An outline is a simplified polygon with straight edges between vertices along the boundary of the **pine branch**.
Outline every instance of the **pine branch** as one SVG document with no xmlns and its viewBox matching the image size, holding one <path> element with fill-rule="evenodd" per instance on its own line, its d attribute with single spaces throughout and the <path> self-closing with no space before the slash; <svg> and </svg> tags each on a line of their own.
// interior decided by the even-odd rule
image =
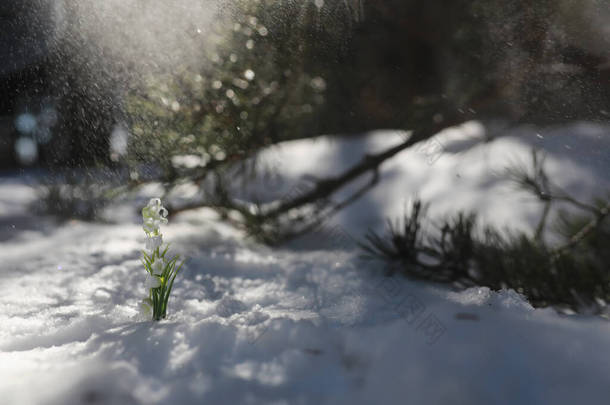
<svg viewBox="0 0 610 405">
<path fill-rule="evenodd" d="M 600 227 L 604 220 L 609 216 L 610 212 L 610 202 L 600 209 L 596 209 L 596 216 L 592 219 L 574 235 L 570 239 L 567 243 L 557 248 L 553 252 L 553 256 L 558 257 L 564 254 L 575 247 L 598 228 Z"/>
</svg>

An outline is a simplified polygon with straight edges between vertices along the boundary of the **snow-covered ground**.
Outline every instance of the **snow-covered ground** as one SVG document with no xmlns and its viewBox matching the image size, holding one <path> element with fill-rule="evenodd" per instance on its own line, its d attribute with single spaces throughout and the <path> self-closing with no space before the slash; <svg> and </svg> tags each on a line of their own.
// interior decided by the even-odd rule
<svg viewBox="0 0 610 405">
<path fill-rule="evenodd" d="M 553 179 L 583 199 L 593 195 L 606 195 L 610 187 L 610 128 L 583 123 L 546 131 L 523 127 L 508 136 L 487 143 L 479 125 L 473 123 L 441 133 L 423 146 L 401 153 L 382 167 L 380 186 L 332 220 L 331 233 L 310 238 L 307 249 L 296 245 L 273 250 L 253 243 L 206 209 L 179 214 L 164 229 L 165 239 L 188 260 L 175 285 L 167 320 L 156 323 L 140 319 L 136 305 L 144 295 L 145 274 L 139 260 L 144 234 L 133 211 L 144 203 L 146 193 L 108 213 L 119 224 L 93 224 L 71 221 L 55 227 L 49 218 L 32 217 L 25 208 L 36 196 L 27 176 L 0 177 L 0 403 L 9 405 L 48 404 L 361 404 L 607 404 L 610 400 L 610 323 L 602 318 L 582 315 L 561 316 L 551 309 L 534 309 L 514 291 L 494 292 L 482 287 L 456 292 L 448 288 L 382 276 L 382 264 L 360 262 L 351 237 L 360 238 L 367 227 L 381 229 L 385 216 L 401 216 L 406 201 L 417 195 L 430 202 L 437 213 L 472 208 L 488 221 L 527 229 L 541 211 L 537 203 L 501 180 L 502 169 L 512 162 L 528 162 L 531 145 L 548 151 L 547 167 Z M 259 200 L 287 196 L 304 173 L 321 176 L 334 173 L 359 160 L 363 154 L 378 151 L 401 140 L 405 133 L 382 131 L 355 139 L 324 138 L 289 143 L 264 154 L 269 165 L 286 173 L 284 178 L 253 186 Z"/>
</svg>

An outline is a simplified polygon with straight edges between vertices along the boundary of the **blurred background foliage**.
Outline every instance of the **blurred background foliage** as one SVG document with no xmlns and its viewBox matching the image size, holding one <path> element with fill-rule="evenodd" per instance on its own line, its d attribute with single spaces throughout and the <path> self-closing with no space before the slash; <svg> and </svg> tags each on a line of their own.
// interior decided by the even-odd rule
<svg viewBox="0 0 610 405">
<path fill-rule="evenodd" d="M 66 0 L 59 34 L 50 38 L 36 31 L 53 11 L 34 13 L 45 1 L 27 0 L 1 9 L 11 23 L 0 26 L 13 36 L 24 30 L 23 44 L 37 43 L 30 38 L 45 38 L 42 55 L 21 69 L 12 68 L 1 76 L 0 85 L 6 92 L 2 107 L 2 154 L 18 159 L 4 159 L 5 166 L 42 164 L 50 167 L 109 168 L 133 185 L 159 180 L 169 188 L 184 180 L 201 186 L 214 176 L 214 194 L 207 204 L 240 211 L 255 228 L 282 221 L 280 217 L 299 204 L 288 204 L 264 215 L 247 213 L 251 208 L 239 207 L 228 191 L 230 185 L 256 173 L 256 153 L 263 148 L 287 140 L 330 134 L 355 134 L 378 128 L 426 129 L 424 138 L 443 128 L 476 118 L 484 124 L 501 121 L 506 126 L 527 123 L 546 125 L 576 120 L 608 121 L 610 100 L 610 35 L 606 28 L 610 10 L 607 2 L 595 0 L 574 1 L 435 0 L 424 2 L 413 0 L 243 0 L 214 3 L 182 2 L 183 25 L 171 19 L 153 29 L 184 34 L 172 47 L 185 48 L 165 60 L 162 53 L 172 50 L 159 41 L 150 46 L 135 40 L 146 50 L 136 53 L 129 40 L 117 45 L 116 39 L 147 27 L 135 24 L 136 31 L 121 31 L 137 20 L 134 15 L 147 13 L 160 5 L 135 3 L 121 11 L 133 13 L 123 21 L 115 13 L 96 15 L 90 3 Z M 321 179 L 312 183 L 311 195 L 300 196 L 304 204 L 321 212 L 342 181 L 324 183 Z M 208 8 L 213 16 L 198 25 L 185 18 L 198 7 Z M 40 24 L 25 29 L 17 24 L 34 14 Z M 6 43 L 0 50 L 14 54 L 19 46 Z M 378 162 L 357 172 L 359 176 L 376 170 Z M 108 14 L 117 20 L 114 30 L 105 24 Z"/>
<path fill-rule="evenodd" d="M 213 166 L 217 163 L 244 159 L 259 148 L 285 140 L 312 136 L 319 131 L 319 108 L 324 104 L 325 80 L 317 74 L 315 65 L 310 66 L 306 39 L 308 25 L 294 27 L 292 22 L 299 19 L 299 15 L 285 15 L 299 10 L 288 9 L 280 3 L 275 4 L 243 0 L 219 15 L 213 27 L 208 27 L 206 42 L 209 49 L 198 64 L 181 66 L 177 72 L 148 75 L 142 87 L 130 94 L 127 103 L 132 129 L 131 156 L 144 162 L 153 159 L 161 164 L 168 179 L 176 175 L 171 157 L 182 154 L 197 155 L 202 165 Z"/>
<path fill-rule="evenodd" d="M 413 128 L 427 122 L 445 120 L 448 126 L 472 118 L 548 124 L 578 119 L 607 120 L 609 112 L 603 106 L 610 105 L 609 34 L 590 21 L 596 13 L 610 13 L 602 2 L 544 1 L 416 1 L 404 0 L 350 1 L 338 0 L 298 1 L 242 0 L 223 8 L 215 22 L 205 33 L 207 50 L 204 59 L 182 66 L 176 71 L 148 75 L 137 91 L 132 91 L 126 101 L 132 129 L 131 155 L 142 160 L 153 158 L 162 164 L 167 179 L 176 176 L 170 157 L 181 153 L 196 154 L 205 162 L 228 159 L 242 159 L 261 147 L 285 140 L 327 133 L 355 133 L 376 128 Z"/>
<path fill-rule="evenodd" d="M 110 163 L 109 140 L 115 125 L 126 122 L 131 136 L 131 160 L 154 159 L 161 164 L 165 178 L 174 176 L 170 157 L 187 151 L 209 161 L 223 156 L 236 159 L 270 143 L 327 133 L 355 133 L 378 128 L 413 128 L 433 120 L 449 125 L 472 118 L 548 124 L 581 119 L 607 122 L 610 112 L 610 34 L 607 29 L 610 5 L 604 0 L 512 0 L 428 0 L 243 0 L 221 3 L 214 17 L 199 28 L 184 26 L 159 26 L 157 30 L 186 31 L 190 37 L 184 48 L 199 44 L 182 63 L 163 64 L 148 60 L 146 70 L 124 55 L 119 44 L 98 40 L 111 28 L 82 2 L 64 0 L 61 28 L 49 28 L 54 13 L 44 0 L 27 0 L 3 4 L 1 30 L 6 31 L 0 51 L 7 54 L 34 53 L 38 56 L 18 69 L 5 69 L 11 62 L 0 65 L 0 85 L 5 95 L 0 109 L 1 151 L 4 166 L 40 164 L 51 166 L 73 166 Z M 46 129 L 39 133 L 27 132 L 32 126 L 16 125 L 20 116 L 25 114 Z M 25 145 L 38 151 L 34 159 L 20 158 L 16 152 Z M 148 13 L 156 4 L 132 4 L 131 13 Z"/>
</svg>

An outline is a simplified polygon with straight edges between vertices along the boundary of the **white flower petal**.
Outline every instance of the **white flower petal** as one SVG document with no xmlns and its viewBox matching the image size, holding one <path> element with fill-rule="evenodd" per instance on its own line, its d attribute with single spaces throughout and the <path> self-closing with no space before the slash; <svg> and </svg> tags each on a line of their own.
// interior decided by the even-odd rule
<svg viewBox="0 0 610 405">
<path fill-rule="evenodd" d="M 165 263 L 160 259 L 157 259 L 156 261 L 152 263 L 151 267 L 153 271 L 153 274 L 159 276 L 162 274 L 165 267 Z"/>
<path fill-rule="evenodd" d="M 161 200 L 158 198 L 154 198 L 149 201 L 147 206 L 142 209 L 142 215 L 144 224 L 143 227 L 146 233 L 154 233 L 158 232 L 161 225 L 168 223 L 167 217 L 168 213 L 167 209 L 161 205 Z"/>
<path fill-rule="evenodd" d="M 162 237 L 162 235 L 158 235 L 154 236 L 151 236 L 147 237 L 145 242 L 146 244 L 146 249 L 150 251 L 153 251 L 161 246 L 163 242 Z"/>
<path fill-rule="evenodd" d="M 161 283 L 158 277 L 148 274 L 146 279 L 145 282 L 145 287 L 148 291 L 148 289 L 157 288 L 161 285 Z"/>
</svg>

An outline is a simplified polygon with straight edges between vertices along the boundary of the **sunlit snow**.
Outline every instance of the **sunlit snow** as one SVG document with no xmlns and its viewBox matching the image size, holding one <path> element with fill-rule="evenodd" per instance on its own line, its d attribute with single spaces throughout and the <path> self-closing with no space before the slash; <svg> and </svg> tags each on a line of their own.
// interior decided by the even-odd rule
<svg viewBox="0 0 610 405">
<path fill-rule="evenodd" d="M 473 288 L 458 293 L 441 286 L 383 277 L 382 264 L 363 263 L 351 243 L 319 235 L 308 241 L 273 250 L 246 239 L 243 233 L 220 221 L 212 210 L 202 209 L 177 215 L 163 231 L 174 252 L 188 259 L 170 298 L 168 319 L 157 323 L 137 318 L 137 304 L 144 294 L 145 273 L 138 260 L 144 239 L 137 212 L 154 193 L 151 187 L 113 210 L 117 224 L 94 224 L 72 221 L 56 226 L 50 218 L 32 217 L 26 205 L 34 199 L 35 174 L 0 178 L 0 395 L 2 404 L 214 404 L 218 403 L 335 404 L 405 403 L 420 404 L 551 404 L 596 403 L 610 396 L 610 323 L 602 318 L 582 315 L 563 316 L 550 309 L 535 309 L 514 291 Z M 509 162 L 528 162 L 531 146 L 546 150 L 549 173 L 565 188 L 585 199 L 609 189 L 608 127 L 585 123 L 547 130 L 520 127 L 512 135 L 491 141 L 476 122 L 438 134 L 431 145 L 404 151 L 382 166 L 380 186 L 333 219 L 331 225 L 358 239 L 368 226 L 380 229 L 386 216 L 402 215 L 405 201 L 418 196 L 430 202 L 438 214 L 471 208 L 493 223 L 528 229 L 541 209 L 534 200 L 506 184 L 499 175 Z M 252 185 L 251 193 L 265 191 L 267 201 L 282 197 L 305 175 L 333 174 L 358 161 L 366 153 L 374 153 L 403 140 L 407 133 L 378 131 L 359 138 L 326 138 L 289 142 L 264 152 L 264 159 L 286 174 L 279 186 Z"/>
</svg>

